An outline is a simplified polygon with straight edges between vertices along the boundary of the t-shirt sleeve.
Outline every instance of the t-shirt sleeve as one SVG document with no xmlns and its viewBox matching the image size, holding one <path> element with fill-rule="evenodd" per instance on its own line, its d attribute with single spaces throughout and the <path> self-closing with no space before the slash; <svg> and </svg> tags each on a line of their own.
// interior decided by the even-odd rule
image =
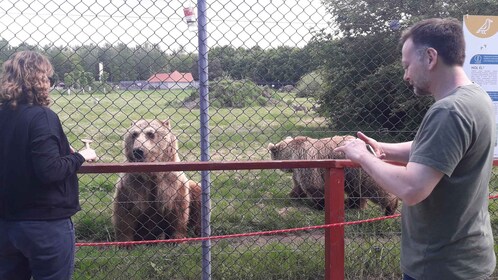
<svg viewBox="0 0 498 280">
<path fill-rule="evenodd" d="M 448 176 L 450 176 L 468 149 L 471 142 L 470 138 L 472 126 L 460 115 L 452 110 L 441 108 L 437 108 L 428 112 L 420 128 L 414 141 L 413 149 L 410 158 L 410 162 L 414 162 L 426 165 L 436 169 Z"/>
</svg>

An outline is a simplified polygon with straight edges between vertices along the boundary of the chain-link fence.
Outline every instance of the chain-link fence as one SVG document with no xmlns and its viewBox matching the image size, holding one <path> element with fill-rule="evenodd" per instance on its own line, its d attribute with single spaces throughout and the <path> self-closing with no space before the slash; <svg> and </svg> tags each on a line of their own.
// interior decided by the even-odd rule
<svg viewBox="0 0 498 280">
<path fill-rule="evenodd" d="M 72 146 L 77 150 L 85 145 L 82 139 L 89 139 L 101 162 L 201 161 L 203 152 L 209 151 L 208 159 L 212 161 L 233 161 L 332 158 L 326 151 L 341 142 L 343 138 L 323 139 L 334 136 L 353 135 L 359 130 L 376 139 L 392 142 L 411 139 L 432 100 L 415 97 L 403 82 L 397 41 L 402 29 L 418 18 L 440 16 L 462 18 L 463 14 L 498 14 L 498 5 L 493 1 L 403 1 L 255 1 L 220 0 L 212 1 L 91 1 L 65 0 L 27 1 L 2 1 L 0 8 L 0 63 L 18 50 L 35 49 L 47 55 L 54 66 L 57 83 L 51 93 L 53 110 L 59 115 Z M 210 235 L 221 235 L 320 225 L 324 222 L 321 174 L 319 170 L 301 169 L 288 172 L 280 170 L 212 171 L 207 178 L 197 172 L 104 174 L 80 175 L 80 198 L 82 209 L 74 218 L 78 242 L 149 240 L 200 236 L 200 182 L 210 179 Z M 324 275 L 324 233 L 320 230 L 295 233 L 219 240 L 210 244 L 212 279 L 322 279 Z M 123 247 L 78 247 L 74 279 L 201 279 L 203 268 L 201 242 Z M 399 279 L 400 231 L 399 218 L 346 227 L 346 279 Z M 365 176 L 355 169 L 346 177 L 346 221 L 361 220 L 400 212 L 397 201 L 388 194 L 362 189 Z M 498 232 L 497 202 L 489 202 L 494 231 Z M 490 185 L 490 195 L 496 192 L 498 171 L 495 167 Z M 302 183 L 297 173 L 315 188 L 297 187 Z"/>
</svg>

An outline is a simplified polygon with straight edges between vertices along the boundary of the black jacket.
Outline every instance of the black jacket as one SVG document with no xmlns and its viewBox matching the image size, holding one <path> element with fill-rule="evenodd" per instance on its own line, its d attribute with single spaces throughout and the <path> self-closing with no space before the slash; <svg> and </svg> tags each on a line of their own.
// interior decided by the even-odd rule
<svg viewBox="0 0 498 280">
<path fill-rule="evenodd" d="M 76 172 L 85 160 L 82 155 L 75 153 L 71 154 L 69 143 L 64 133 L 58 116 L 47 107 L 20 105 L 15 111 L 0 106 L 0 218 L 11 220 L 44 220 L 68 218 L 80 210 L 79 199 L 78 180 Z"/>
</svg>

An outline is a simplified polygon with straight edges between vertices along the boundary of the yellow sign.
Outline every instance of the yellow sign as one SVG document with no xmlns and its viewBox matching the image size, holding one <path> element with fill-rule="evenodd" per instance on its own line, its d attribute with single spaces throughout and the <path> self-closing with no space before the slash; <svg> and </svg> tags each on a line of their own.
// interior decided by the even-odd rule
<svg viewBox="0 0 498 280">
<path fill-rule="evenodd" d="M 465 26 L 469 32 L 471 34 L 479 38 L 488 38 L 493 36 L 498 33 L 498 16 L 483 16 L 467 15 L 463 17 Z"/>
</svg>

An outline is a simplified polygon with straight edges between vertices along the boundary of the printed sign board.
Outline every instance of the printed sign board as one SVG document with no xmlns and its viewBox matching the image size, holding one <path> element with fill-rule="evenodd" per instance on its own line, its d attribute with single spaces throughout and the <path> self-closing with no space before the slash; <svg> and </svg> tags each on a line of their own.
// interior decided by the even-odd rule
<svg viewBox="0 0 498 280">
<path fill-rule="evenodd" d="M 498 16 L 468 15 L 463 16 L 463 29 L 466 42 L 466 57 L 464 65 L 465 71 L 471 80 L 483 87 L 487 91 L 494 103 L 497 123 L 498 123 L 498 34 Z M 494 157 L 498 159 L 498 150 L 497 139 L 495 139 Z"/>
</svg>

